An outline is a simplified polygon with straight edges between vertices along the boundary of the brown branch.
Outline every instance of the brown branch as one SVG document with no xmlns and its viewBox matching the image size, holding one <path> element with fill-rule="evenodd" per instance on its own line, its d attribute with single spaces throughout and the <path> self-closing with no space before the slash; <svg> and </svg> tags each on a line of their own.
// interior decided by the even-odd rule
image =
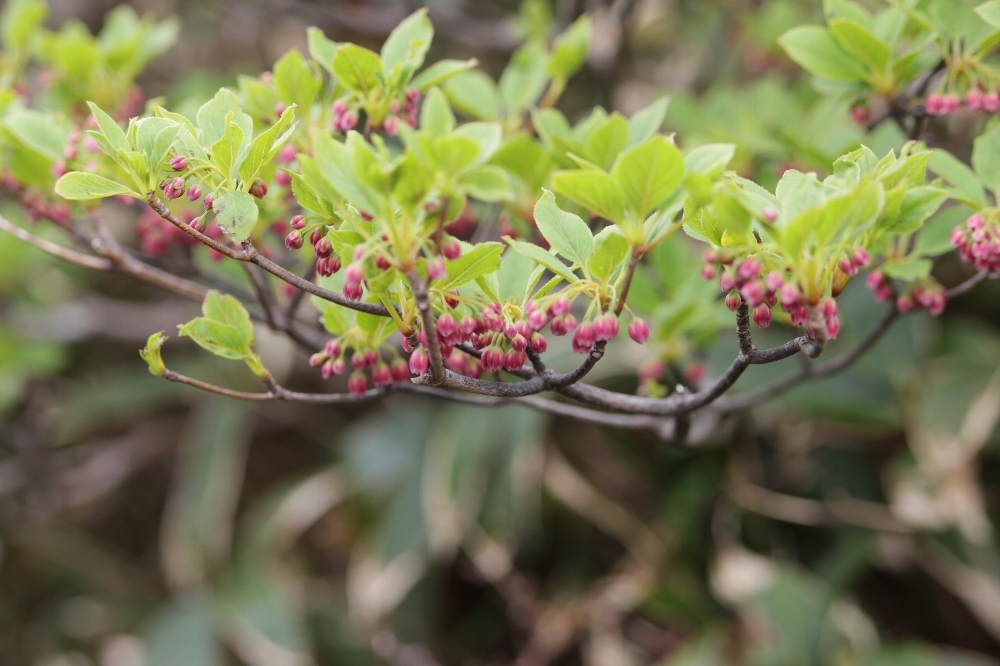
<svg viewBox="0 0 1000 666">
<path fill-rule="evenodd" d="M 156 196 L 154 192 L 150 192 L 147 201 L 149 206 L 163 219 L 169 222 L 188 235 L 223 255 L 236 260 L 255 264 L 284 281 L 300 289 L 330 302 L 359 311 L 381 316 L 390 316 L 384 306 L 369 303 L 352 301 L 341 294 L 325 289 L 314 283 L 300 277 L 261 255 L 251 243 L 244 241 L 242 249 L 238 250 L 218 242 L 175 217 L 169 210 Z"/>
<path fill-rule="evenodd" d="M 637 266 L 643 255 L 637 251 L 633 251 L 631 258 L 619 296 L 614 311 L 615 316 L 620 316 L 624 308 L 630 289 Z"/>
<path fill-rule="evenodd" d="M 415 269 L 406 276 L 410 283 L 421 319 L 425 336 L 430 363 L 430 385 L 435 386 L 443 384 L 446 377 L 441 350 L 437 334 L 436 321 L 432 311 L 426 283 Z"/>
<path fill-rule="evenodd" d="M 72 264 L 99 271 L 109 271 L 114 268 L 113 264 L 108 260 L 81 253 L 61 246 L 36 236 L 0 216 L 0 229 L 14 236 L 46 253 Z"/>
</svg>

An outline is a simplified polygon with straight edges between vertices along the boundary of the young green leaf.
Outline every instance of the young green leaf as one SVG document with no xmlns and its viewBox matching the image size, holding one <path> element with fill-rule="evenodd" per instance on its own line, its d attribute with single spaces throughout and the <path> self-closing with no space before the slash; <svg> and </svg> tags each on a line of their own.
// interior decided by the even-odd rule
<svg viewBox="0 0 1000 666">
<path fill-rule="evenodd" d="M 589 50 L 592 25 L 590 17 L 586 15 L 582 15 L 556 38 L 548 64 L 547 71 L 552 78 L 565 81 L 575 74 L 584 65 Z"/>
<path fill-rule="evenodd" d="M 456 119 L 445 96 L 439 88 L 432 88 L 428 93 L 424 101 L 420 118 L 420 128 L 428 133 L 433 137 L 449 134 L 455 130 Z"/>
<path fill-rule="evenodd" d="M 461 60 L 444 59 L 433 64 L 419 74 L 411 81 L 411 85 L 421 91 L 426 91 L 432 87 L 441 85 L 450 79 L 477 66 L 479 61 L 473 59 L 461 61 Z"/>
<path fill-rule="evenodd" d="M 469 196 L 480 201 L 489 202 L 496 202 L 512 199 L 510 178 L 504 170 L 499 167 L 491 165 L 485 165 L 477 168 L 463 175 L 458 186 Z"/>
<path fill-rule="evenodd" d="M 534 209 L 534 217 L 537 227 L 551 247 L 564 257 L 579 266 L 585 266 L 593 254 L 593 238 L 589 228 L 578 215 L 563 211 L 557 206 L 553 193 L 544 190 Z"/>
<path fill-rule="evenodd" d="M 443 89 L 453 108 L 463 115 L 473 119 L 487 121 L 499 119 L 501 105 L 500 94 L 496 84 L 487 74 L 479 70 L 469 70 L 458 74 L 445 81 Z"/>
<path fill-rule="evenodd" d="M 448 262 L 446 276 L 438 286 L 443 290 L 456 289 L 472 281 L 493 273 L 500 269 L 501 262 L 500 258 L 503 251 L 503 244 L 494 242 L 477 244 L 473 249 L 463 254 L 456 259 Z"/>
<path fill-rule="evenodd" d="M 628 143 L 629 129 L 628 123 L 622 115 L 616 112 L 611 115 L 587 137 L 585 157 L 591 162 L 599 167 L 603 171 L 610 169 L 615 160 Z"/>
<path fill-rule="evenodd" d="M 255 227 L 259 216 L 259 210 L 254 199 L 250 194 L 240 191 L 226 193 L 216 198 L 213 204 L 213 209 L 216 213 L 218 225 L 238 243 L 249 238 Z"/>
<path fill-rule="evenodd" d="M 827 29 L 817 26 L 798 26 L 785 33 L 778 41 L 792 60 L 811 73 L 835 81 L 850 82 L 861 81 L 866 73 L 863 63 L 848 53 L 840 46 Z"/>
<path fill-rule="evenodd" d="M 626 207 L 622 193 L 615 181 L 609 175 L 596 171 L 557 171 L 552 176 L 553 189 L 558 193 L 571 199 L 593 213 L 613 222 L 623 222 Z"/>
<path fill-rule="evenodd" d="M 242 304 L 234 297 L 211 289 L 206 295 L 203 305 L 203 315 L 207 318 L 234 327 L 247 342 L 248 347 L 252 345 L 254 332 L 253 325 L 248 313 Z"/>
<path fill-rule="evenodd" d="M 310 57 L 319 64 L 332 75 L 335 75 L 332 65 L 332 61 L 340 45 L 326 37 L 323 31 L 315 27 L 310 27 L 307 31 L 308 46 Z"/>
<path fill-rule="evenodd" d="M 7 50 L 14 51 L 23 51 L 28 45 L 36 29 L 43 24 L 49 12 L 47 4 L 44 0 L 10 0 L 0 16 L 0 35 Z"/>
<path fill-rule="evenodd" d="M 113 151 L 127 151 L 132 148 L 124 132 L 118 124 L 105 112 L 92 102 L 87 102 L 102 134 Z"/>
<path fill-rule="evenodd" d="M 593 256 L 589 261 L 588 268 L 593 279 L 602 282 L 607 282 L 615 270 L 628 256 L 630 248 L 629 243 L 619 228 L 614 226 L 608 226 L 594 237 L 594 249 Z"/>
<path fill-rule="evenodd" d="M 975 9 L 976 13 L 986 22 L 995 28 L 1000 28 L 1000 0 L 992 0 L 979 5 Z"/>
<path fill-rule="evenodd" d="M 543 266 L 570 283 L 575 283 L 581 280 L 564 263 L 551 253 L 532 243 L 514 240 L 508 236 L 503 239 L 511 246 L 515 252 L 531 259 L 538 264 Z"/>
<path fill-rule="evenodd" d="M 236 173 L 241 163 L 240 152 L 244 137 L 242 129 L 234 123 L 232 111 L 227 115 L 225 130 L 223 136 L 211 146 L 211 158 L 213 163 L 220 171 L 230 187 L 234 186 Z M 244 187 L 248 188 L 253 184 L 244 182 Z"/>
<path fill-rule="evenodd" d="M 379 85 L 381 75 L 383 71 L 383 65 L 378 55 L 372 51 L 353 44 L 344 44 L 338 50 L 333 60 L 332 66 L 340 84 L 349 89 L 366 95 Z"/>
<path fill-rule="evenodd" d="M 382 64 L 387 72 L 392 70 L 395 65 L 400 64 L 408 65 L 411 72 L 417 70 L 423 63 L 425 56 L 433 38 L 433 27 L 427 16 L 427 8 L 422 8 L 413 13 L 393 29 L 383 46 L 380 55 Z"/>
<path fill-rule="evenodd" d="M 60 196 L 69 200 L 89 200 L 105 198 L 120 195 L 127 195 L 143 201 L 143 196 L 133 191 L 129 187 L 95 174 L 84 172 L 70 172 L 61 177 L 55 186 L 55 192 Z"/>
<path fill-rule="evenodd" d="M 977 210 L 987 205 L 986 198 L 982 182 L 975 172 L 949 153 L 941 149 L 934 149 L 929 160 L 928 167 L 938 176 L 954 188 L 953 196 L 960 201 L 969 205 Z"/>
<path fill-rule="evenodd" d="M 241 165 L 239 171 L 240 178 L 243 182 L 252 184 L 262 169 L 273 160 L 293 131 L 292 123 L 295 116 L 295 105 L 285 109 L 278 121 L 274 125 L 254 139 L 250 146 L 248 155 Z"/>
<path fill-rule="evenodd" d="M 317 75 L 299 52 L 293 49 L 284 56 L 275 64 L 273 72 L 274 80 L 278 96 L 285 105 L 296 105 L 307 111 L 317 99 L 322 85 L 322 79 Z"/>
<path fill-rule="evenodd" d="M 889 46 L 880 40 L 863 26 L 853 21 L 845 19 L 831 20 L 829 26 L 830 33 L 839 46 L 848 54 L 864 62 L 875 73 L 882 73 L 886 70 L 891 55 Z"/>
<path fill-rule="evenodd" d="M 643 142 L 658 132 L 663 124 L 670 101 L 669 97 L 665 96 L 659 98 L 647 107 L 634 114 L 629 121 L 629 136 L 626 148 L 630 148 Z"/>
<path fill-rule="evenodd" d="M 639 219 L 644 219 L 674 192 L 683 180 L 685 171 L 685 160 L 680 150 L 664 137 L 655 136 L 643 143 L 623 153 L 615 164 L 611 176 L 624 196 L 625 205 L 636 213 Z"/>
<path fill-rule="evenodd" d="M 987 131 L 975 140 L 972 161 L 973 168 L 987 188 L 995 194 L 1000 194 L 1000 125 L 993 123 Z"/>
<path fill-rule="evenodd" d="M 163 376 L 167 369 L 161 355 L 161 349 L 168 338 L 161 331 L 152 335 L 148 338 L 146 347 L 140 351 L 140 356 L 148 365 L 149 372 L 155 376 Z"/>
<path fill-rule="evenodd" d="M 182 336 L 190 337 L 200 346 L 218 356 L 233 360 L 245 360 L 254 355 L 252 350 L 254 334 L 252 323 L 246 310 L 233 296 L 213 290 L 208 292 L 203 303 L 203 316 L 178 327 Z"/>
<path fill-rule="evenodd" d="M 509 117 L 516 116 L 528 108 L 541 94 L 548 78 L 546 71 L 548 56 L 544 44 L 539 39 L 532 39 L 515 52 L 499 80 L 499 91 Z"/>
</svg>

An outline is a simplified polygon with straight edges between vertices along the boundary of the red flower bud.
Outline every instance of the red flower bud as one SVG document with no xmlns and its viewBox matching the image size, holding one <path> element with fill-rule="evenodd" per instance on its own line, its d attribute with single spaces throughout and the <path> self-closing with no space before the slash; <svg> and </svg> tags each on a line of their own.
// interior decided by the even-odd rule
<svg viewBox="0 0 1000 666">
<path fill-rule="evenodd" d="M 363 395 L 368 389 L 367 379 L 365 375 L 362 371 L 354 371 L 348 379 L 348 388 L 351 393 L 355 395 Z"/>
<path fill-rule="evenodd" d="M 303 239 L 301 233 L 297 230 L 291 230 L 285 238 L 285 244 L 288 249 L 293 250 L 297 250 L 303 246 Z"/>
<path fill-rule="evenodd" d="M 762 304 L 754 308 L 752 313 L 753 319 L 756 325 L 761 328 L 765 328 L 769 326 L 772 320 L 772 312 L 767 306 Z"/>
<path fill-rule="evenodd" d="M 177 155 L 170 160 L 170 166 L 172 170 L 177 171 L 182 171 L 188 168 L 188 163 L 186 157 L 182 155 Z"/>
<path fill-rule="evenodd" d="M 629 336 L 636 342 L 640 344 L 643 344 L 648 341 L 650 333 L 649 325 L 646 321 L 640 318 L 634 318 L 629 324 L 627 328 Z"/>
</svg>

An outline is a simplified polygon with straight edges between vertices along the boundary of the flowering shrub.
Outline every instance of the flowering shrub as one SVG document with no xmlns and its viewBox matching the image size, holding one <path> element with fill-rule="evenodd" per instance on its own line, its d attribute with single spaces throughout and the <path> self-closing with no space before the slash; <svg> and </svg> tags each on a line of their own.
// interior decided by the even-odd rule
<svg viewBox="0 0 1000 666">
<path fill-rule="evenodd" d="M 827 2 L 828 26 L 794 27 L 780 41 L 792 59 L 816 76 L 819 90 L 854 101 L 853 119 L 872 126 L 893 121 L 910 140 L 881 155 L 862 145 L 829 164 L 830 176 L 786 168 L 773 192 L 729 169 L 737 146 L 711 143 L 683 150 L 683 139 L 662 133 L 666 98 L 628 117 L 597 108 L 573 124 L 555 105 L 589 54 L 590 21 L 583 16 L 555 38 L 530 37 L 495 82 L 472 61 L 425 62 L 434 31 L 424 9 L 400 23 L 378 53 L 353 44 L 338 44 L 310 28 L 307 55 L 292 50 L 260 77 L 240 77 L 237 90 L 223 88 L 189 117 L 141 95 L 134 76 L 171 43 L 177 26 L 138 18 L 128 9 L 116 9 L 98 38 L 73 24 L 54 34 L 39 28 L 46 11 L 42 0 L 18 0 L 5 8 L 2 108 L 4 186 L 36 220 L 49 220 L 85 242 L 92 254 L 53 245 L 3 220 L 3 228 L 62 258 L 91 268 L 120 271 L 203 302 L 203 315 L 178 329 L 211 354 L 245 363 L 264 383 L 265 392 L 244 394 L 170 371 L 161 355 L 167 336 L 155 332 L 142 353 L 153 375 L 244 400 L 298 400 L 325 403 L 372 399 L 397 389 L 492 405 L 516 399 L 549 411 L 565 407 L 530 397 L 551 390 L 579 403 L 571 415 L 601 421 L 600 408 L 637 415 L 618 424 L 648 427 L 647 415 L 677 418 L 676 436 L 683 437 L 688 414 L 717 401 L 750 365 L 776 362 L 800 353 L 817 358 L 841 330 L 837 297 L 862 269 L 876 299 L 896 304 L 864 343 L 866 349 L 897 315 L 919 307 L 939 315 L 949 298 L 1000 269 L 994 197 L 1000 189 L 1000 129 L 992 122 L 976 141 L 971 167 L 921 141 L 931 115 L 996 112 L 999 77 L 987 58 L 1000 39 L 1000 1 L 973 7 L 957 0 L 936 0 L 918 8 L 890 5 L 875 14 L 850 1 Z M 324 379 L 350 372 L 347 393 L 303 394 L 278 385 L 254 348 L 254 319 L 296 341 Z M 727 371 L 710 382 L 692 365 L 688 387 L 664 385 L 661 362 L 674 362 L 728 325 L 723 304 L 734 312 L 740 352 Z M 915 241 L 941 207 L 971 209 L 950 240 L 980 273 L 949 292 L 930 275 L 934 258 L 946 249 Z M 641 374 L 641 396 L 613 393 L 582 381 L 611 344 L 622 344 L 622 329 L 651 355 Z M 155 266 L 151 259 L 177 252 L 245 265 L 245 288 L 227 295 Z M 141 253 L 123 249 L 102 220 L 103 206 L 124 206 L 134 214 Z M 676 260 L 679 252 L 703 254 L 703 267 L 660 291 L 648 273 Z M 545 364 L 551 339 L 565 336 L 583 360 L 575 369 L 559 374 Z M 750 321 L 762 329 L 776 321 L 797 330 L 797 337 L 771 350 L 753 345 Z M 306 294 L 319 313 L 320 330 L 301 302 Z M 762 400 L 795 384 L 785 383 L 759 395 Z M 693 283 L 718 280 L 719 292 Z"/>
</svg>

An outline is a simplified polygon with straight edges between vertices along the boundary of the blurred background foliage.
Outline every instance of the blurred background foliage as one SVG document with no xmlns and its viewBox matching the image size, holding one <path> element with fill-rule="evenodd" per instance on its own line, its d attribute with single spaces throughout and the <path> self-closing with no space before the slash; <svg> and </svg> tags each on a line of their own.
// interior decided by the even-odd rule
<svg viewBox="0 0 1000 666">
<path fill-rule="evenodd" d="M 984 283 L 938 318 L 908 316 L 849 372 L 805 387 L 737 418 L 685 448 L 516 408 L 481 410 L 400 397 L 360 410 L 289 404 L 246 405 L 214 398 L 150 377 L 136 352 L 147 334 L 192 317 L 197 308 L 135 282 L 65 266 L 3 234 L 0 238 L 0 664 L 43 666 L 202 666 L 587 664 L 597 666 L 967 665 L 1000 663 L 1000 551 L 993 525 L 1000 509 L 1000 289 Z M 666 93 L 672 97 L 666 120 L 684 147 L 710 142 L 737 143 L 736 169 L 770 188 L 787 166 L 826 171 L 834 157 L 864 142 L 881 154 L 905 140 L 897 126 L 884 122 L 872 135 L 851 121 L 848 103 L 821 97 L 775 43 L 793 25 L 822 20 L 819 0 L 433 0 L 428 3 L 437 31 L 433 57 L 476 58 L 495 76 L 524 37 L 590 12 L 594 19 L 593 53 L 560 105 L 573 118 L 596 104 L 631 114 Z M 331 38 L 376 47 L 416 2 L 314 0 L 147 0 L 131 3 L 138 12 L 180 18 L 179 42 L 138 80 L 147 94 L 194 106 L 241 73 L 259 73 L 292 46 L 305 50 L 305 27 L 319 25 Z M 852 283 L 844 297 L 842 334 L 829 353 L 849 349 L 882 314 L 865 289 Z M 96 32 L 114 1 L 52 0 L 51 29 L 77 20 Z M 307 387 L 319 382 L 285 343 L 260 332 L 267 366 Z M 594 372 L 607 387 L 633 389 L 642 350 L 624 345 Z M 977 128 L 963 115 L 930 127 L 930 142 L 964 156 Z M 705 300 L 704 284 L 678 284 L 675 273 L 650 271 L 637 279 L 636 299 L 647 302 L 657 285 Z M 225 364 L 212 365 L 189 347 L 188 368 L 231 387 L 249 380 Z M 791 361 L 748 371 L 737 388 L 748 391 L 796 368 Z M 733 356 L 736 341 L 722 335 L 703 361 L 715 372 Z M 680 240 L 663 248 L 666 267 L 699 260 Z M 945 258 L 934 273 L 946 285 L 964 277 L 960 264 Z M 771 329 L 761 334 L 761 347 L 788 335 Z M 22 213 L 6 203 L 2 213 L 23 223 Z"/>
</svg>

